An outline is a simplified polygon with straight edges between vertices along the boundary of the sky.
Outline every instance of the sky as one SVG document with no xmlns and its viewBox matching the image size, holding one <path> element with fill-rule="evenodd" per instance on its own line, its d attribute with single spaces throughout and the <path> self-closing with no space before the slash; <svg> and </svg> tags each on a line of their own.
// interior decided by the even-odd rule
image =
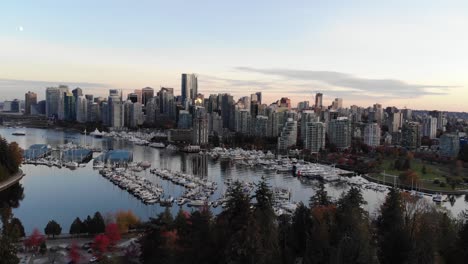
<svg viewBox="0 0 468 264">
<path fill-rule="evenodd" d="M 337 97 L 343 98 L 345 106 L 355 105 L 368 106 L 375 103 L 415 109 L 434 109 L 452 111 L 467 111 L 468 87 L 468 1 L 398 1 L 313 1 L 240 0 L 234 1 L 207 0 L 135 1 L 104 0 L 96 1 L 0 1 L 0 101 L 24 97 L 24 92 L 31 90 L 44 97 L 45 87 L 67 84 L 72 88 L 81 86 L 87 94 L 106 95 L 109 88 L 121 89 L 127 92 L 148 86 L 158 89 L 162 86 L 175 88 L 176 93 L 180 93 L 180 73 L 197 73 L 199 82 L 199 92 L 206 94 L 228 92 L 237 97 L 261 91 L 267 103 L 287 96 L 295 103 L 306 100 L 313 102 L 315 93 L 322 91 L 326 105 Z"/>
</svg>

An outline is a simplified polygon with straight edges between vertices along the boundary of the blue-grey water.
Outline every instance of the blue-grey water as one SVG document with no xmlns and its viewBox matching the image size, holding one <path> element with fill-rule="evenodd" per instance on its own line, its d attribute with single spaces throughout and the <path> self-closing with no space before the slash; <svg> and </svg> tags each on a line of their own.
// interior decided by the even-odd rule
<svg viewBox="0 0 468 264">
<path fill-rule="evenodd" d="M 104 215 L 115 213 L 119 210 L 131 210 L 143 220 L 154 217 L 165 209 L 157 205 L 146 205 L 124 190 L 122 190 L 100 175 L 97 170 L 93 170 L 91 162 L 85 167 L 74 170 L 53 167 L 29 165 L 23 165 L 22 169 L 26 175 L 20 183 L 24 188 L 24 199 L 19 202 L 19 207 L 13 209 L 14 215 L 22 221 L 27 233 L 31 232 L 35 227 L 43 230 L 48 221 L 53 219 L 62 225 L 63 233 L 68 233 L 70 225 L 76 217 L 84 218 L 99 211 Z M 153 168 L 165 168 L 197 175 L 218 182 L 218 190 L 211 198 L 216 199 L 227 190 L 223 183 L 225 179 L 229 178 L 255 182 L 263 176 L 267 178 L 271 186 L 286 187 L 292 191 L 292 201 L 306 201 L 315 193 L 318 185 L 314 182 L 303 182 L 289 175 L 283 175 L 265 171 L 259 168 L 252 168 L 234 164 L 228 161 L 214 161 L 206 156 L 173 152 L 166 150 L 134 145 L 130 142 L 110 139 L 97 139 L 77 133 L 51 129 L 47 130 L 27 128 L 22 130 L 26 131 L 26 136 L 13 136 L 14 128 L 0 127 L 0 135 L 10 141 L 16 141 L 24 150 L 37 143 L 55 146 L 71 141 L 80 144 L 92 144 L 101 148 L 125 149 L 133 151 L 134 161 L 150 161 Z M 165 194 L 169 194 L 177 198 L 183 193 L 183 188 L 150 174 L 148 170 L 138 174 L 160 185 L 165 189 Z M 385 197 L 384 193 L 368 190 L 363 190 L 363 195 L 368 203 L 366 207 L 371 215 L 375 214 Z M 453 205 L 444 202 L 443 206 L 456 215 L 468 207 L 464 197 L 460 196 Z M 337 198 L 350 187 L 344 184 L 325 184 L 329 195 Z M 180 208 L 175 204 L 172 208 L 174 215 Z M 221 208 L 212 208 L 214 213 L 220 212 Z M 183 206 L 187 210 L 196 210 Z"/>
</svg>

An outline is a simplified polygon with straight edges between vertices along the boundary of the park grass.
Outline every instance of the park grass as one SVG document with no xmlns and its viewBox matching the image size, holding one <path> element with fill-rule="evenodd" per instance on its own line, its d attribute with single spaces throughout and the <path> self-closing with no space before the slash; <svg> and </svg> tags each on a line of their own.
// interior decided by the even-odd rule
<svg viewBox="0 0 468 264">
<path fill-rule="evenodd" d="M 420 159 L 412 159 L 411 162 L 411 170 L 415 171 L 419 175 L 420 179 L 420 183 L 418 184 L 418 188 L 422 188 L 437 191 L 453 191 L 452 187 L 448 184 L 447 184 L 445 176 L 450 176 L 450 168 L 446 165 L 436 165 L 421 161 Z M 396 159 L 390 158 L 385 158 L 382 163 L 382 167 L 383 171 L 382 173 L 376 173 L 369 175 L 373 178 L 383 181 L 389 184 L 394 184 L 394 178 L 388 176 L 384 177 L 383 173 L 390 175 L 398 176 L 403 172 L 393 168 L 394 163 Z M 434 184 L 434 180 L 438 180 L 446 184 L 446 187 L 441 187 L 440 184 Z M 463 190 L 467 188 L 463 186 L 457 186 L 454 190 Z M 422 173 L 424 165 L 426 168 L 426 173 L 424 174 Z M 400 183 L 397 177 L 396 183 Z M 466 175 L 466 171 L 464 171 L 463 175 Z"/>
</svg>

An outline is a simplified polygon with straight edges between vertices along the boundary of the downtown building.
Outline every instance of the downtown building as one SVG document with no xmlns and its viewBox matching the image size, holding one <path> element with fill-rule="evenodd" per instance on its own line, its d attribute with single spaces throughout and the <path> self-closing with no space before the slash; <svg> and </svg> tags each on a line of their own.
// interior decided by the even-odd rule
<svg viewBox="0 0 468 264">
<path fill-rule="evenodd" d="M 455 157 L 459 154 L 460 148 L 460 139 L 458 135 L 454 133 L 452 134 L 444 134 L 440 137 L 439 142 L 439 154 L 444 157 L 447 157 L 451 158 Z"/>
<path fill-rule="evenodd" d="M 181 76 L 181 95 L 182 103 L 185 107 L 187 110 L 187 106 L 197 97 L 198 93 L 198 82 L 197 77 L 195 74 L 191 74 L 183 73 Z"/>
<path fill-rule="evenodd" d="M 208 144 L 208 133 L 209 135 L 208 126 L 208 120 L 206 110 L 204 107 L 197 107 L 194 111 L 193 125 L 192 138 L 192 144 L 200 146 L 204 146 Z"/>
<path fill-rule="evenodd" d="M 53 117 L 57 118 L 58 116 L 58 109 L 60 97 L 60 90 L 56 87 L 49 87 L 47 88 L 46 89 L 46 116 L 49 117 Z"/>
<path fill-rule="evenodd" d="M 307 122 L 305 126 L 305 134 L 304 149 L 308 150 L 311 153 L 317 153 L 321 150 L 325 148 L 326 129 L 326 125 L 324 123 L 318 122 Z"/>
<path fill-rule="evenodd" d="M 422 130 L 422 135 L 429 138 L 430 139 L 435 139 L 437 134 L 437 129 L 438 123 L 437 118 L 429 116 L 423 119 Z"/>
<path fill-rule="evenodd" d="M 364 131 L 364 143 L 369 146 L 374 147 L 376 147 L 380 145 L 381 135 L 381 130 L 380 126 L 376 123 L 370 123 L 365 126 Z"/>
<path fill-rule="evenodd" d="M 419 123 L 415 122 L 406 122 L 402 127 L 401 138 L 401 142 L 402 146 L 408 149 L 413 150 L 419 148 L 421 145 L 421 126 Z"/>
<path fill-rule="evenodd" d="M 32 106 L 37 104 L 37 94 L 33 92 L 28 91 L 25 95 L 25 103 L 24 114 L 27 115 L 31 115 L 31 108 Z"/>
<path fill-rule="evenodd" d="M 348 119 L 344 118 L 339 118 L 341 119 L 337 119 L 331 120 L 328 124 L 328 132 L 330 143 L 335 145 L 338 149 L 345 149 L 350 147 L 351 145 L 351 133 L 352 135 L 351 123 Z"/>
<path fill-rule="evenodd" d="M 297 143 L 297 121 L 295 121 L 291 118 L 289 118 L 284 125 L 280 135 L 278 138 L 278 150 L 281 154 L 282 153 L 286 152 L 289 148 L 294 147 Z"/>
</svg>

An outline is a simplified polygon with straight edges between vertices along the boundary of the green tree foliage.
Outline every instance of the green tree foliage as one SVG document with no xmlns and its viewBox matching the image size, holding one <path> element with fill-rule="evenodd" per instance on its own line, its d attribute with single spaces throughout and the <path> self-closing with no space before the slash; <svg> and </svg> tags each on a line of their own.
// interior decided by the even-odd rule
<svg viewBox="0 0 468 264">
<path fill-rule="evenodd" d="M 0 136 L 0 181 L 5 179 L 18 171 L 22 161 L 22 152 L 17 143 L 15 142 L 8 143 L 5 138 Z"/>
<path fill-rule="evenodd" d="M 336 212 L 336 232 L 333 240 L 333 244 L 336 245 L 336 254 L 332 257 L 336 258 L 336 263 L 370 263 L 373 256 L 373 250 L 371 246 L 371 240 L 370 225 L 367 212 L 361 207 L 366 204 L 359 189 L 353 187 L 352 189 L 339 200 Z"/>
<path fill-rule="evenodd" d="M 325 187 L 323 182 L 320 182 L 319 189 L 310 199 L 309 201 L 309 205 L 312 209 L 312 207 L 323 206 L 327 206 L 331 204 L 331 200 L 330 197 L 325 189 Z"/>
<path fill-rule="evenodd" d="M 14 232 L 15 237 L 21 238 L 25 237 L 25 231 L 23 226 L 21 222 L 18 218 L 12 218 L 10 223 L 10 227 L 13 233 Z"/>
<path fill-rule="evenodd" d="M 56 221 L 52 220 L 51 221 L 50 220 L 44 230 L 44 233 L 49 236 L 50 236 L 51 234 L 54 239 L 56 235 L 60 235 L 62 230 L 61 226 L 60 226 Z"/>
<path fill-rule="evenodd" d="M 377 220 L 378 236 L 377 240 L 378 244 L 378 255 L 381 263 L 385 264 L 388 263 L 406 263 L 409 261 L 412 248 L 409 234 L 405 227 L 403 202 L 399 191 L 395 189 L 391 189 L 384 203 L 381 207 L 381 214 Z"/>
<path fill-rule="evenodd" d="M 70 227 L 69 234 L 73 235 L 77 235 L 83 233 L 84 233 L 83 227 L 83 223 L 79 217 L 77 217 L 73 222 Z"/>
</svg>

